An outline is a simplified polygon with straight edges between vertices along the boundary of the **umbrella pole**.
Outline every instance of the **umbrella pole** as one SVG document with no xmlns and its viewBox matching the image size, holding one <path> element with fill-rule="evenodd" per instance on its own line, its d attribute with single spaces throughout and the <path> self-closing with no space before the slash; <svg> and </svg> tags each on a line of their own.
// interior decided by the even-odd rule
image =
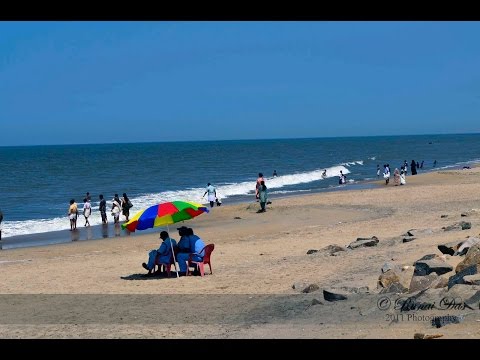
<svg viewBox="0 0 480 360">
<path fill-rule="evenodd" d="M 178 279 L 179 277 L 179 276 L 177 268 L 175 255 L 172 243 L 170 240 L 171 249 L 174 260 L 175 271 L 176 273 Z M 167 229 L 170 237 L 170 233 L 168 224 L 167 223 Z M 171 238 L 170 239 L 171 241 Z"/>
</svg>

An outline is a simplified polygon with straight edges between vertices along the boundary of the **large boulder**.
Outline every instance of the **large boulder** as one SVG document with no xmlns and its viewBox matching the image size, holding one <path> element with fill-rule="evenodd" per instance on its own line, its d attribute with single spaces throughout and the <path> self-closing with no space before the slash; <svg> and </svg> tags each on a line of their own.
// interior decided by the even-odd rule
<svg viewBox="0 0 480 360">
<path fill-rule="evenodd" d="M 466 255 L 465 254 L 465 259 L 458 263 L 455 270 L 457 273 L 472 265 L 479 265 L 480 263 L 480 244 L 477 244 L 471 247 L 470 247 Z"/>
<path fill-rule="evenodd" d="M 424 290 L 430 288 L 431 286 L 439 277 L 436 273 L 430 273 L 430 274 L 423 276 L 413 276 L 410 283 L 409 288 L 409 292 L 412 293 L 418 291 Z"/>
<path fill-rule="evenodd" d="M 463 269 L 463 270 L 450 277 L 448 281 L 448 287 L 449 289 L 455 285 L 458 284 L 465 284 L 464 277 L 468 275 L 474 275 L 478 274 L 478 266 L 475 264 Z"/>
<path fill-rule="evenodd" d="M 445 262 L 439 259 L 434 259 L 430 260 L 420 260 L 416 261 L 414 275 L 417 276 L 422 276 L 427 275 L 431 273 L 436 273 L 437 275 L 441 275 L 449 272 L 453 270 L 453 267 Z"/>
</svg>

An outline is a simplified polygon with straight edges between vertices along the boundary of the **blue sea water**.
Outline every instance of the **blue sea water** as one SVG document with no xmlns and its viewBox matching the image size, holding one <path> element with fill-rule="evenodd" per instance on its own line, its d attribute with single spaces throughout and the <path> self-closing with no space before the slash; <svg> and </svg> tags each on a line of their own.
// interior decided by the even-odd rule
<svg viewBox="0 0 480 360">
<path fill-rule="evenodd" d="M 59 231 L 68 232 L 69 222 L 66 215 L 70 199 L 74 198 L 81 208 L 86 191 L 90 192 L 94 211 L 90 221 L 94 226 L 101 223 L 98 208 L 98 194 L 104 194 L 109 209 L 114 194 L 127 192 L 133 204 L 132 213 L 156 203 L 181 199 L 206 203 L 202 196 L 209 181 L 216 186 L 218 195 L 224 204 L 242 201 L 254 201 L 255 182 L 259 171 L 264 174 L 271 199 L 290 194 L 314 192 L 338 188 L 338 175 L 341 169 L 346 175 L 349 182 L 344 188 L 376 178 L 376 166 L 389 163 L 392 171 L 406 160 L 424 161 L 424 167 L 419 172 L 459 166 L 480 161 L 480 134 L 462 134 L 458 135 L 436 135 L 255 140 L 80 145 L 0 147 L 0 208 L 4 214 L 2 238 Z M 327 169 L 327 178 L 323 179 L 321 173 Z M 277 177 L 271 178 L 274 170 L 278 173 Z M 83 226 L 81 216 L 77 225 Z M 108 212 L 109 222 L 113 219 Z M 438 165 L 433 168 L 434 159 Z"/>
</svg>

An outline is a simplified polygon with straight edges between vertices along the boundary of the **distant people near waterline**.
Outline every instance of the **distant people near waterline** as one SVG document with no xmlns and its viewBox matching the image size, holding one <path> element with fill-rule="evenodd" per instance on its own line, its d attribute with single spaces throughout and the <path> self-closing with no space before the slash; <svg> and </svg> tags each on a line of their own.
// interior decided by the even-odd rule
<svg viewBox="0 0 480 360">
<path fill-rule="evenodd" d="M 405 185 L 406 183 L 405 172 L 402 170 L 400 174 L 400 185 Z"/>
<path fill-rule="evenodd" d="M 89 192 L 86 192 L 86 194 L 85 198 L 90 202 L 91 202 L 91 197 Z"/>
<path fill-rule="evenodd" d="M 202 197 L 206 197 L 204 196 L 207 195 L 207 198 L 210 204 L 210 207 L 213 208 L 217 198 L 216 192 L 216 188 L 210 183 L 208 183 L 207 186 L 206 190 Z"/>
<path fill-rule="evenodd" d="M 90 226 L 89 219 L 89 218 L 91 214 L 91 206 L 90 201 L 88 198 L 84 198 L 83 213 L 83 214 L 85 218 L 85 225 L 83 226 Z"/>
<path fill-rule="evenodd" d="M 412 175 L 416 175 L 417 174 L 416 163 L 414 160 L 412 160 L 410 165 L 411 169 L 411 173 Z"/>
<path fill-rule="evenodd" d="M 277 177 L 277 173 L 275 169 L 273 172 L 273 177 Z"/>
<path fill-rule="evenodd" d="M 420 169 L 420 164 L 417 160 L 416 164 L 417 170 Z"/>
<path fill-rule="evenodd" d="M 3 217 L 3 213 L 0 208 L 0 240 L 1 242 L 2 232 L 2 227 Z M 1 250 L 1 246 L 0 244 L 0 248 Z"/>
<path fill-rule="evenodd" d="M 434 159 L 433 166 L 434 167 L 436 167 L 437 163 L 436 159 L 435 161 Z"/>
<path fill-rule="evenodd" d="M 343 173 L 341 169 L 339 176 L 339 184 L 345 184 L 346 182 L 346 177 Z"/>
<path fill-rule="evenodd" d="M 108 220 L 107 222 L 106 207 L 106 201 L 104 198 L 103 194 L 100 194 L 99 197 L 100 200 L 99 209 L 101 216 L 102 222 L 103 224 L 107 224 Z"/>
<path fill-rule="evenodd" d="M 396 186 L 400 185 L 400 173 L 398 169 L 399 168 L 395 168 L 394 173 L 394 185 Z"/>
<path fill-rule="evenodd" d="M 257 201 L 259 201 L 259 188 L 261 184 L 262 181 L 265 181 L 263 175 L 263 173 L 259 173 L 256 181 L 256 185 L 255 192 Z"/>
<path fill-rule="evenodd" d="M 133 207 L 133 205 L 128 197 L 126 193 L 123 193 L 122 201 L 121 206 L 122 204 L 122 213 L 125 217 L 127 222 L 129 221 L 129 212 L 131 207 Z"/>
<path fill-rule="evenodd" d="M 74 199 L 70 199 L 70 204 L 67 215 L 68 215 L 70 222 L 70 231 L 72 231 L 76 229 L 77 218 L 78 214 L 78 207 Z"/>
<path fill-rule="evenodd" d="M 267 188 L 264 181 L 261 181 L 260 185 L 258 189 L 259 193 L 259 200 L 261 208 L 258 212 L 265 212 L 266 210 L 266 204 L 268 199 Z"/>
<path fill-rule="evenodd" d="M 380 175 L 380 171 L 381 173 L 380 167 L 381 166 L 377 165 L 377 179 Z"/>
<path fill-rule="evenodd" d="M 406 160 L 404 160 L 403 170 L 405 174 L 405 176 L 407 175 L 408 171 L 408 164 Z"/>
<path fill-rule="evenodd" d="M 420 168 L 423 169 L 424 161 L 423 159 L 420 165 Z"/>
<path fill-rule="evenodd" d="M 326 178 L 327 176 L 327 171 L 325 168 L 322 174 L 322 178 Z"/>
<path fill-rule="evenodd" d="M 122 210 L 121 206 L 121 202 L 118 196 L 118 194 L 115 194 L 114 198 L 112 200 L 112 204 L 111 213 L 114 219 L 114 224 L 120 223 L 119 222 L 119 220 L 120 214 Z"/>
<path fill-rule="evenodd" d="M 390 175 L 390 171 L 389 164 L 384 164 L 384 171 L 383 176 L 385 180 L 386 185 L 390 184 L 389 183 Z"/>
</svg>

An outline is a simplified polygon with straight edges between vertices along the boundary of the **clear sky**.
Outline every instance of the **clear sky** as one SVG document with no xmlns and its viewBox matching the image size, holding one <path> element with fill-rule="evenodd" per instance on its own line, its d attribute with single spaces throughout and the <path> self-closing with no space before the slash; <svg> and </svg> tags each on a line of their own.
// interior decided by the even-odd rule
<svg viewBox="0 0 480 360">
<path fill-rule="evenodd" d="M 0 22 L 0 145 L 70 144 L 191 140 L 210 140 L 460 133 L 480 133 L 480 22 L 161 22 L 86 22 Z"/>
</svg>

